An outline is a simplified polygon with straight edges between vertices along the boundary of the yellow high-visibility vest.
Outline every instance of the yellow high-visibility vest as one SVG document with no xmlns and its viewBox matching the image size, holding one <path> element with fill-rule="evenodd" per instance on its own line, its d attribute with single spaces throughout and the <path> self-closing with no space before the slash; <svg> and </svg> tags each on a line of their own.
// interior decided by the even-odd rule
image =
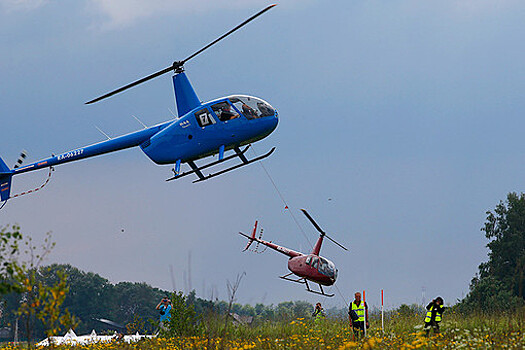
<svg viewBox="0 0 525 350">
<path fill-rule="evenodd" d="M 359 305 L 356 305 L 353 301 L 351 305 L 351 310 L 354 310 L 356 313 L 358 317 L 357 321 L 359 322 L 361 321 L 365 321 L 365 305 L 363 301 L 361 301 Z"/>
<path fill-rule="evenodd" d="M 425 319 L 425 323 L 429 323 L 431 321 L 432 313 L 433 308 L 434 310 L 434 305 L 432 305 L 430 309 L 429 311 L 428 309 Z M 440 314 L 438 310 L 438 312 L 436 312 L 435 321 L 437 322 L 441 322 L 442 318 L 441 317 L 441 312 Z"/>
<path fill-rule="evenodd" d="M 323 312 L 324 311 L 319 310 L 314 316 L 315 321 L 317 321 L 325 318 L 325 316 Z"/>
</svg>

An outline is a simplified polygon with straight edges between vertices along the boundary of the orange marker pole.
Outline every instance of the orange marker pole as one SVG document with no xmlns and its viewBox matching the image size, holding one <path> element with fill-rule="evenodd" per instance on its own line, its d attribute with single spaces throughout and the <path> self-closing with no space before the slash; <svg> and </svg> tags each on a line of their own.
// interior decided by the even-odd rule
<svg viewBox="0 0 525 350">
<path fill-rule="evenodd" d="M 367 329 L 366 325 L 367 319 L 366 304 L 365 291 L 363 291 L 363 302 L 365 310 L 364 311 L 364 337 L 366 337 L 366 329 Z"/>
</svg>

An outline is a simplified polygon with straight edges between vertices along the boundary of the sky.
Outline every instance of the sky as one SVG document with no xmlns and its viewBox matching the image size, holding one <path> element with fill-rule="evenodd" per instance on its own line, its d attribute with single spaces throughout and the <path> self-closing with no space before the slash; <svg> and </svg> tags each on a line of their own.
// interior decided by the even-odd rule
<svg viewBox="0 0 525 350">
<path fill-rule="evenodd" d="M 166 183 L 172 166 L 157 166 L 137 148 L 58 166 L 49 184 L 37 193 L 10 200 L 0 213 L 0 225 L 17 224 L 38 243 L 50 231 L 57 244 L 46 263 L 69 263 L 85 271 L 98 273 L 112 282 L 145 282 L 165 290 L 196 290 L 198 297 L 228 299 L 226 284 L 245 272 L 237 293 L 237 302 L 274 304 L 291 300 L 322 301 L 325 307 L 344 307 L 356 291 L 365 290 L 368 304 L 380 306 L 380 291 L 384 288 L 385 308 L 427 301 L 440 294 L 449 305 L 464 297 L 480 263 L 488 259 L 483 227 L 486 216 L 510 191 L 523 192 L 525 178 L 524 139 L 525 48 L 521 45 L 525 32 L 525 3 L 518 1 L 459 0 L 437 1 L 343 1 L 286 0 L 250 24 L 187 63 L 184 68 L 200 99 L 206 101 L 235 93 L 262 97 L 279 111 L 279 126 L 270 136 L 252 146 L 259 155 L 276 145 L 276 152 L 261 165 L 255 164 L 196 185 L 189 177 Z M 90 99 L 182 60 L 270 3 L 258 0 L 240 1 L 36 0 L 0 0 L 0 157 L 12 167 L 23 148 L 30 162 L 106 139 L 95 127 L 113 137 L 143 128 L 133 116 L 150 126 L 171 119 L 175 106 L 171 78 L 166 75 L 94 105 L 83 105 Z M 303 286 L 278 279 L 288 272 L 286 256 L 267 249 L 262 255 L 242 251 L 246 242 L 237 232 L 249 232 L 257 219 L 265 230 L 263 238 L 308 253 L 318 234 L 298 209 L 305 207 L 330 236 L 350 249 L 346 252 L 326 241 L 320 252 L 340 269 L 333 299 L 307 293 Z M 47 170 L 13 177 L 13 194 L 39 186 L 46 178 Z"/>
</svg>

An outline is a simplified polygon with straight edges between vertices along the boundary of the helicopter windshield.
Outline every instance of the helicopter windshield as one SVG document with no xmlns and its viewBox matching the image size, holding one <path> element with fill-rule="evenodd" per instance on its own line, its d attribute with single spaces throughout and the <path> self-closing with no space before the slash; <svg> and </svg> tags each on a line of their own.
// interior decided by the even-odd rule
<svg viewBox="0 0 525 350">
<path fill-rule="evenodd" d="M 329 277 L 335 278 L 335 271 L 336 271 L 334 263 L 322 257 L 319 257 L 319 261 L 318 270 L 320 273 Z"/>
<path fill-rule="evenodd" d="M 243 114 L 246 118 L 250 120 L 263 117 L 274 116 L 276 111 L 272 108 L 269 104 L 262 100 L 254 97 L 248 96 L 232 96 L 228 98 L 233 105 L 234 105 L 237 110 Z"/>
</svg>

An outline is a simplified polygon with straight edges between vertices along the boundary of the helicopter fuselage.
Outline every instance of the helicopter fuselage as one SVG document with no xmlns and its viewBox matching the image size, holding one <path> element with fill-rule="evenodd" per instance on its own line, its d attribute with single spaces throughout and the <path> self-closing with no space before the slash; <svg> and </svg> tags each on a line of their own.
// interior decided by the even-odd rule
<svg viewBox="0 0 525 350">
<path fill-rule="evenodd" d="M 278 123 L 278 113 L 274 110 L 274 114 L 249 120 L 240 112 L 236 118 L 222 121 L 209 107 L 221 103 L 228 103 L 230 99 L 239 97 L 232 97 L 215 100 L 202 105 L 187 113 L 179 119 L 169 121 L 138 131 L 91 145 L 75 149 L 12 170 L 13 175 L 70 162 L 132 147 L 139 146 L 148 157 L 157 164 L 173 164 L 179 159 L 183 162 L 196 160 L 219 152 L 221 145 L 227 150 L 260 140 L 269 135 L 276 127 Z M 209 125 L 200 126 L 196 114 L 200 111 L 206 111 L 210 120 Z M 249 96 L 248 98 L 258 101 L 262 100 Z M 236 109 L 231 109 L 236 113 Z"/>
<path fill-rule="evenodd" d="M 239 231 L 239 233 L 249 239 L 248 244 L 245 249 L 246 251 L 254 241 L 281 253 L 289 257 L 288 264 L 288 269 L 294 274 L 300 277 L 319 284 L 327 286 L 330 286 L 334 284 L 337 278 L 338 271 L 333 262 L 319 255 L 319 251 L 323 240 L 323 236 L 320 236 L 312 253 L 308 254 L 304 254 L 276 244 L 270 241 L 266 241 L 256 237 L 257 223 L 256 221 L 251 237 Z"/>
<path fill-rule="evenodd" d="M 276 127 L 278 123 L 278 113 L 267 103 L 257 98 L 249 96 L 232 96 L 215 100 L 202 105 L 185 114 L 182 118 L 175 120 L 164 126 L 150 138 L 141 144 L 141 148 L 148 157 L 157 164 L 173 164 L 179 159 L 183 162 L 192 161 L 218 153 L 221 146 L 226 150 L 245 145 L 262 139 L 269 135 Z M 247 99 L 266 106 L 266 108 L 275 112 L 256 118 L 249 119 L 230 102 L 240 98 Z M 214 106 L 229 106 L 232 116 L 226 120 Z"/>
<path fill-rule="evenodd" d="M 302 277 L 310 281 L 321 284 L 325 286 L 330 286 L 334 284 L 337 278 L 337 270 L 334 263 L 326 259 L 326 258 L 311 254 L 295 257 L 288 260 L 288 269 L 297 276 Z"/>
</svg>

